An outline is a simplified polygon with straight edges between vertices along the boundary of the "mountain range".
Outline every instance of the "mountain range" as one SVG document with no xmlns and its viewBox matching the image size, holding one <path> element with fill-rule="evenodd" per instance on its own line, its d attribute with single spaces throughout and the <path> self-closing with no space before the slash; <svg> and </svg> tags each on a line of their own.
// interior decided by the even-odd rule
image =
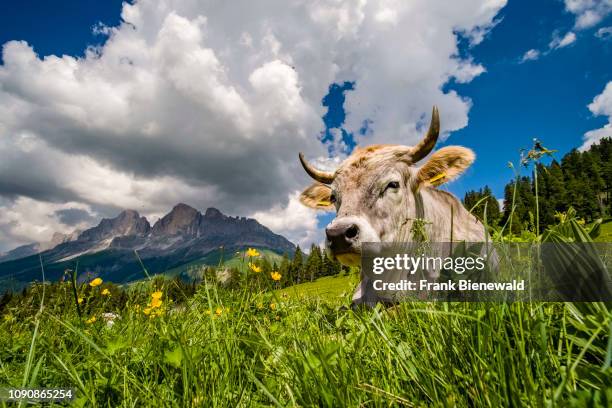
<svg viewBox="0 0 612 408">
<path fill-rule="evenodd" d="M 203 213 L 181 202 L 152 226 L 147 219 L 134 210 L 124 210 L 114 218 L 102 219 L 96 227 L 66 235 L 56 233 L 51 241 L 21 246 L 0 256 L 0 292 L 10 289 L 18 290 L 32 281 L 41 279 L 41 259 L 47 280 L 58 280 L 66 269 L 77 268 L 80 276 L 99 276 L 106 280 L 121 283 L 144 278 L 143 265 L 150 275 L 197 262 L 211 264 L 216 263 L 224 253 L 233 255 L 236 251 L 251 247 L 270 250 L 279 254 L 294 252 L 296 246 L 282 236 L 274 233 L 252 218 L 226 216 L 214 208 L 209 208 Z"/>
</svg>

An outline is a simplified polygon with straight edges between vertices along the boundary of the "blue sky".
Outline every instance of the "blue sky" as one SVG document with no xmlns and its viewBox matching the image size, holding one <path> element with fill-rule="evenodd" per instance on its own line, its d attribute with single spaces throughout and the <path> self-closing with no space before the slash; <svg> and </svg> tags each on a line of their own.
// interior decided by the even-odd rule
<svg viewBox="0 0 612 408">
<path fill-rule="evenodd" d="M 418 2 L 420 20 L 434 22 L 439 31 L 413 42 L 398 38 L 419 35 L 420 28 L 402 26 L 403 20 L 418 25 L 403 5 L 396 10 L 385 9 L 383 3 L 372 1 L 366 20 L 361 20 L 353 2 L 303 6 L 320 20 L 314 22 L 290 4 L 261 6 L 245 1 L 239 14 L 211 3 L 144 1 L 123 10 L 138 25 L 123 24 L 110 48 L 106 36 L 95 32 L 94 27 L 117 27 L 121 22 L 121 0 L 42 2 L 28 0 L 4 4 L 0 17 L 0 45 L 13 40 L 24 40 L 39 56 L 31 64 L 21 65 L 33 56 L 27 46 L 13 46 L 11 57 L 15 63 L 0 80 L 0 97 L 32 110 L 35 122 L 2 109 L 14 131 L 0 154 L 11 159 L 0 170 L 10 181 L 0 180 L 0 211 L 13 217 L 0 225 L 0 249 L 46 237 L 56 230 L 66 232 L 130 206 L 154 219 L 180 200 L 202 209 L 212 204 L 231 214 L 257 215 L 273 229 L 293 238 L 310 228 L 309 233 L 293 240 L 315 240 L 332 215 L 319 215 L 312 226 L 312 213 L 297 213 L 290 200 L 306 180 L 295 159 L 296 149 L 304 149 L 311 157 L 339 147 L 330 129 L 341 129 L 343 143 L 351 150 L 356 138 L 346 129 L 359 129 L 360 123 L 370 122 L 381 143 L 402 123 L 406 132 L 433 103 L 443 106 L 441 120 L 455 130 L 439 146 L 455 144 L 473 148 L 478 158 L 464 176 L 445 187 L 460 197 L 468 190 L 489 185 L 499 198 L 512 174 L 506 163 L 518 161 L 519 149 L 530 146 L 534 137 L 550 148 L 558 149 L 557 157 L 582 144 L 585 132 L 603 128 L 610 119 L 612 108 L 601 109 L 598 117 L 587 107 L 612 79 L 612 5 L 575 0 L 571 11 L 563 0 L 511 0 L 499 11 L 501 0 L 488 0 L 491 13 L 474 2 L 441 4 Z M 233 135 L 235 121 L 244 119 L 240 109 L 223 116 L 206 102 L 220 96 L 234 102 L 236 88 L 252 113 L 282 112 L 273 141 L 257 121 L 249 125 L 257 135 L 248 140 L 239 132 Z M 117 102 L 135 117 L 134 127 L 147 129 L 158 118 L 160 126 L 173 124 L 166 105 L 154 93 L 174 88 L 172 96 L 185 125 L 172 137 L 135 134 L 131 129 L 117 132 L 113 122 L 123 120 Z M 210 67 L 183 62 L 184 54 L 173 49 L 212 53 L 231 73 L 199 88 L 175 82 L 172 69 L 197 78 Z M 456 23 L 473 35 L 494 20 L 496 24 L 477 45 L 460 36 L 458 57 L 449 54 L 449 48 L 432 51 L 433 47 L 448 46 Z M 89 45 L 108 53 L 107 58 L 44 60 L 49 55 L 83 57 Z M 208 147 L 236 141 L 248 163 Z M 480 64 L 486 71 L 461 83 L 453 78 L 453 71 L 471 62 L 467 70 L 477 71 Z M 282 162 L 252 182 L 252 168 L 264 168 L 279 155 L 292 164 L 289 172 Z M 67 210 L 78 210 L 85 214 L 81 224 L 64 224 L 60 214 Z M 427 71 L 413 65 L 424 55 L 445 65 Z M 138 71 L 153 72 L 155 89 L 140 88 Z M 32 134 L 50 148 L 41 153 L 20 139 Z M 351 25 L 342 26 L 334 16 L 353 18 L 363 31 L 351 37 Z M 310 138 L 287 145 L 283 142 L 298 129 Z M 278 152 L 262 152 L 256 137 L 276 145 Z M 120 143 L 128 138 L 147 144 L 142 151 Z M 344 123 L 346 106 L 352 106 L 357 123 Z M 129 46 L 132 36 L 146 47 L 142 54 Z M 282 99 L 293 93 L 300 109 L 294 110 Z M 79 111 L 88 118 L 84 127 L 70 116 Z M 72 173 L 55 165 L 60 160 L 73 162 Z M 93 132 L 89 125 L 99 117 L 105 118 Z M 381 52 L 362 43 L 373 38 Z M 92 103 L 92 91 L 101 92 L 99 104 Z M 472 104 L 466 118 L 462 100 Z M 92 196 L 89 186 L 95 183 L 99 193 Z M 320 23 L 330 16 L 328 32 Z M 395 62 L 395 55 L 406 51 L 406 57 Z M 214 77 L 221 71 L 214 66 L 208 74 Z M 276 201 L 290 203 L 283 208 L 274 207 Z M 321 117 L 327 129 L 319 134 Z M 335 83 L 320 78 L 344 78 Z M 522 61 L 529 49 L 533 59 Z M 67 84 L 61 89 L 55 87 L 59 80 Z M 586 21 L 594 12 L 600 19 Z M 386 23 L 395 30 L 379 29 Z M 135 86 L 126 89 L 123 79 Z M 273 37 L 265 28 L 273 25 Z M 351 40 L 355 50 L 345 48 Z M 602 29 L 609 34 L 596 36 Z"/>
</svg>

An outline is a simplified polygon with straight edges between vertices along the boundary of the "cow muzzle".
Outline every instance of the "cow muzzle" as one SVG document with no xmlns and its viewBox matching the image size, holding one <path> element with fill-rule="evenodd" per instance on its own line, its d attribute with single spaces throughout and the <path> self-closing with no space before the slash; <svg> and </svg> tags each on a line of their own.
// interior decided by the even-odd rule
<svg viewBox="0 0 612 408">
<path fill-rule="evenodd" d="M 370 241 L 379 241 L 379 238 L 373 234 L 372 228 L 357 217 L 346 217 L 337 219 L 330 223 L 326 229 L 327 247 L 330 253 L 343 264 L 350 266 L 356 266 L 360 265 L 361 257 L 361 243 Z"/>
</svg>

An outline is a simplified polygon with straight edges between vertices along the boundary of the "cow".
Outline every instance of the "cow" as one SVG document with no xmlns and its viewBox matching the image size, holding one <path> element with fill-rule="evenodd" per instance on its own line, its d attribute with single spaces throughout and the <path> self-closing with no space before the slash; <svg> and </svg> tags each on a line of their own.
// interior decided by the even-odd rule
<svg viewBox="0 0 612 408">
<path fill-rule="evenodd" d="M 301 203 L 316 210 L 336 211 L 336 218 L 325 228 L 327 252 L 346 266 L 360 266 L 362 242 L 413 242 L 417 222 L 421 222 L 421 228 L 429 241 L 436 242 L 462 241 L 469 242 L 484 242 L 488 236 L 483 224 L 468 211 L 455 196 L 437 187 L 456 178 L 471 165 L 475 158 L 473 151 L 464 147 L 448 146 L 435 151 L 421 167 L 414 166 L 431 152 L 437 142 L 440 126 L 438 109 L 434 105 L 428 132 L 420 142 L 414 146 L 383 144 L 355 148 L 351 155 L 333 172 L 318 169 L 306 160 L 302 152 L 298 155 L 305 172 L 316 181 L 300 194 Z M 362 273 L 361 281 L 353 297 L 353 305 L 365 304 L 370 305 L 377 303 L 376 295 L 367 291 L 367 277 Z"/>
</svg>

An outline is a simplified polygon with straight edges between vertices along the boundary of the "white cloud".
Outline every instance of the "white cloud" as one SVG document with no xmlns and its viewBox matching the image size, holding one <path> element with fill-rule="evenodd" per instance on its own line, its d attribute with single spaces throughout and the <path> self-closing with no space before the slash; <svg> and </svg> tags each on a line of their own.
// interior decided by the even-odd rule
<svg viewBox="0 0 612 408">
<path fill-rule="evenodd" d="M 520 61 L 520 62 L 524 62 L 532 60 L 537 60 L 540 56 L 541 55 L 540 51 L 539 51 L 535 49 L 530 49 L 523 55 Z"/>
<path fill-rule="evenodd" d="M 499 198 L 497 199 L 500 210 L 501 211 L 503 212 L 504 210 L 504 200 L 503 198 Z"/>
<path fill-rule="evenodd" d="M 583 151 L 588 149 L 592 145 L 598 143 L 603 137 L 612 137 L 612 81 L 607 83 L 607 84 L 603 92 L 595 97 L 591 104 L 588 105 L 589 110 L 596 116 L 602 115 L 608 117 L 608 123 L 601 128 L 586 132 L 583 138 L 583 143 L 579 150 Z"/>
<path fill-rule="evenodd" d="M 535 49 L 530 49 L 523 55 L 519 61 L 519 63 L 523 63 L 529 61 L 538 59 L 549 54 L 554 50 L 566 47 L 572 44 L 576 41 L 577 37 L 575 33 L 571 31 L 566 33 L 564 36 L 560 36 L 558 32 L 555 31 L 549 44 L 547 49 L 542 51 Z"/>
<path fill-rule="evenodd" d="M 550 50 L 551 49 L 556 49 L 565 47 L 570 45 L 576 41 L 576 35 L 575 33 L 571 31 L 567 33 L 562 37 L 555 35 L 554 35 L 552 40 L 549 45 Z"/>
<path fill-rule="evenodd" d="M 297 151 L 304 151 L 310 159 L 325 158 L 327 147 L 318 142 L 324 111 L 321 100 L 333 82 L 355 81 L 355 90 L 347 92 L 345 107 L 347 113 L 346 130 L 357 133 L 366 120 L 370 121 L 369 132 L 357 136 L 357 143 L 391 142 L 414 143 L 427 128 L 427 115 L 435 103 L 440 109 L 444 133 L 466 127 L 470 101 L 453 91 L 443 92 L 443 85 L 452 78 L 467 83 L 486 69 L 469 57 L 459 58 L 457 36 L 464 35 L 474 44 L 482 40 L 506 0 L 467 0 L 448 2 L 378 0 L 294 2 L 234 2 L 231 7 L 215 7 L 209 3 L 180 0 L 144 0 L 123 5 L 121 26 L 115 27 L 96 26 L 95 32 L 109 36 L 102 46 L 88 49 L 83 58 L 38 56 L 31 45 L 16 41 L 4 44 L 0 80 L 0 209 L 23 208 L 23 219 L 30 210 L 15 204 L 26 198 L 48 206 L 49 211 L 68 202 L 86 206 L 95 216 L 110 215 L 127 206 L 149 216 L 160 215 L 179 200 L 203 209 L 211 205 L 231 214 L 264 214 L 270 207 L 293 208 L 294 190 L 304 188 L 309 181 L 297 161 Z M 5 245 L 46 238 L 50 229 L 63 230 L 67 227 L 38 217 L 41 229 L 0 229 L 0 242 Z M 307 229 L 317 220 L 314 212 L 308 212 L 298 224 Z M 340 152 L 343 148 L 336 131 L 333 143 Z"/>
<path fill-rule="evenodd" d="M 576 29 L 585 29 L 593 27 L 603 20 L 608 15 L 612 12 L 612 0 L 565 0 L 565 6 L 566 10 L 574 14 L 576 17 L 575 25 Z"/>
<path fill-rule="evenodd" d="M 286 237 L 303 248 L 308 248 L 312 242 L 319 243 L 324 241 L 323 231 L 317 228 L 317 218 L 313 216 L 313 210 L 302 205 L 299 201 L 300 191 L 295 191 L 290 195 L 289 202 L 285 205 L 277 204 L 270 209 L 253 213 L 249 217 L 254 218 L 272 230 Z"/>
<path fill-rule="evenodd" d="M 597 30 L 595 34 L 596 37 L 605 40 L 612 38 L 612 26 L 608 27 L 603 27 Z"/>
<path fill-rule="evenodd" d="M 62 223 L 56 212 L 69 209 L 79 209 L 90 213 L 91 209 L 86 205 L 77 202 L 55 203 L 51 203 L 34 200 L 26 197 L 21 197 L 2 208 L 2 217 L 0 220 L 0 232 L 13 242 L 21 244 L 29 243 L 33 241 L 32 237 L 36 237 L 39 242 L 43 242 L 50 241 L 54 233 L 58 232 L 66 234 L 78 229 L 82 229 L 88 225 L 85 223 L 78 223 L 74 225 L 68 226 Z"/>
</svg>

